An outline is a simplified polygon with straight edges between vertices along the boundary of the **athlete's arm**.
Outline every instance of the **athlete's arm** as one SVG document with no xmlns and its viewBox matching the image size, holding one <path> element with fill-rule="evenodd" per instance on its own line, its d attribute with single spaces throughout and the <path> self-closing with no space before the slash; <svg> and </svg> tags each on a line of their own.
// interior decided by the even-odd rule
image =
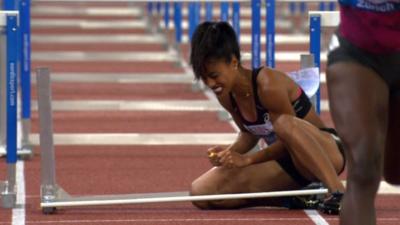
<svg viewBox="0 0 400 225">
<path fill-rule="evenodd" d="M 246 130 L 242 124 L 240 117 L 237 114 L 233 109 L 231 105 L 230 100 L 226 99 L 223 100 L 219 99 L 220 102 L 223 107 L 229 112 L 233 119 L 233 120 L 239 129 L 238 135 L 236 139 L 227 149 L 238 153 L 243 154 L 251 150 L 258 142 L 259 138 L 255 136 Z"/>
<path fill-rule="evenodd" d="M 286 114 L 296 116 L 292 106 L 286 85 L 280 80 L 279 76 L 285 76 L 284 74 L 278 71 L 267 69 L 263 69 L 258 77 L 258 92 L 261 103 L 269 111 L 272 125 L 280 115 Z M 266 148 L 259 151 L 249 156 L 247 160 L 249 164 L 253 164 L 278 159 L 287 154 L 284 144 L 277 138 L 277 141 L 270 145 Z"/>
<path fill-rule="evenodd" d="M 236 139 L 228 148 L 231 152 L 232 151 L 242 154 L 243 154 L 249 151 L 253 148 L 255 147 L 259 140 L 259 138 L 255 136 L 246 130 L 245 129 L 238 120 L 239 120 L 235 114 L 232 115 L 233 119 L 239 128 L 240 130 Z"/>
<path fill-rule="evenodd" d="M 284 114 L 295 115 L 294 111 L 291 104 L 289 95 L 286 87 L 279 78 L 279 76 L 287 76 L 280 72 L 267 69 L 263 69 L 258 77 L 257 84 L 258 82 L 258 94 L 262 105 L 269 110 L 271 119 L 273 124 L 278 116 Z M 278 139 L 277 141 L 266 148 L 249 155 L 242 155 L 226 152 L 222 152 L 220 155 L 222 163 L 228 166 L 232 166 L 241 167 L 277 159 L 287 154 L 284 144 Z"/>
</svg>

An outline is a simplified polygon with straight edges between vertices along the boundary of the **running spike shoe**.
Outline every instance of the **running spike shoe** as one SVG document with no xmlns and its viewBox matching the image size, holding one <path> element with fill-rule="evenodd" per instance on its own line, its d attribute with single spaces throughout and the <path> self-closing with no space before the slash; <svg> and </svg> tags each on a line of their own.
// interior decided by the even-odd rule
<svg viewBox="0 0 400 225">
<path fill-rule="evenodd" d="M 344 194 L 341 192 L 333 192 L 329 197 L 324 200 L 318 205 L 318 209 L 322 212 L 326 214 L 333 215 L 338 215 L 340 212 L 341 207 L 340 204 Z"/>
</svg>

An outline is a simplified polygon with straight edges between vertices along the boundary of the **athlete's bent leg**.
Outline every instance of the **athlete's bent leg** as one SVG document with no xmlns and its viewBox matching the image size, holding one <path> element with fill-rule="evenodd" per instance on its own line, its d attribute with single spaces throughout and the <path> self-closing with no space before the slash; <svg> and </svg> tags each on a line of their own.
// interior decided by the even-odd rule
<svg viewBox="0 0 400 225">
<path fill-rule="evenodd" d="M 242 168 L 235 168 L 231 169 L 222 167 L 214 167 L 202 175 L 193 182 L 191 188 L 191 195 L 205 195 L 218 194 L 239 193 L 262 192 L 289 190 L 297 189 L 301 188 L 280 166 L 276 161 L 270 161 L 252 165 Z M 231 200 L 209 201 L 197 201 L 192 204 L 201 209 L 225 209 L 245 207 L 261 205 L 266 205 L 275 206 L 281 203 L 280 199 L 272 199 L 245 199 Z"/>
<path fill-rule="evenodd" d="M 374 205 L 374 201 L 380 181 L 382 168 L 382 158 L 385 145 L 387 126 L 388 95 L 388 89 L 385 82 L 373 71 L 358 64 L 350 62 L 341 62 L 329 66 L 327 70 L 327 78 L 330 104 L 330 108 L 334 122 L 340 136 L 344 142 L 348 164 L 347 184 L 346 191 L 342 204 L 340 224 L 345 225 L 374 225 L 376 220 Z"/>
<path fill-rule="evenodd" d="M 323 132 L 311 124 L 305 121 L 289 115 L 280 115 L 274 123 L 274 127 L 277 135 L 287 148 L 298 171 L 305 177 L 311 180 L 320 180 L 326 185 L 330 192 L 338 191 L 343 192 L 344 188 L 337 175 L 337 174 L 343 165 L 343 158 L 333 138 L 329 133 Z"/>
</svg>

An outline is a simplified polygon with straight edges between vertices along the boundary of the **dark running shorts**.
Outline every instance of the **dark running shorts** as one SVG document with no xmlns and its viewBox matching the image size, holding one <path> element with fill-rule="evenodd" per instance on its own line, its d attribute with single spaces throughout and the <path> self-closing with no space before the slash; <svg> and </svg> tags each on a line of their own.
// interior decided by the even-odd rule
<svg viewBox="0 0 400 225">
<path fill-rule="evenodd" d="M 284 157 L 276 160 L 283 170 L 291 176 L 293 180 L 295 180 L 300 186 L 304 187 L 313 182 L 309 180 L 301 175 L 296 168 L 290 156 L 291 155 L 288 155 Z M 337 145 L 340 152 L 343 157 L 344 161 L 345 162 L 345 157 L 343 145 L 337 134 L 336 130 L 332 128 L 320 128 L 320 130 L 326 132 L 330 133 L 335 140 Z M 343 162 L 343 166 L 339 173 L 339 174 L 342 173 L 345 167 L 345 163 L 344 164 Z"/>
<path fill-rule="evenodd" d="M 356 62 L 373 70 L 386 82 L 389 88 L 392 95 L 400 96 L 400 52 L 398 52 L 387 54 L 375 54 L 367 52 L 355 46 L 348 41 L 342 37 L 336 32 L 340 46 L 332 50 L 328 55 L 328 66 L 338 62 L 348 61 L 352 61 Z"/>
</svg>

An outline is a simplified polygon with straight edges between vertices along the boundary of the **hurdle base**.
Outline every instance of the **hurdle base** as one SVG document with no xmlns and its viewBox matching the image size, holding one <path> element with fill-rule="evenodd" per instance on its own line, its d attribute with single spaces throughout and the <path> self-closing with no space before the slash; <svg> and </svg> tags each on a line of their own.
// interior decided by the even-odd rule
<svg viewBox="0 0 400 225">
<path fill-rule="evenodd" d="M 0 188 L 1 206 L 4 208 L 15 208 L 16 204 L 16 196 L 15 187 L 10 187 L 9 183 L 6 181 L 4 182 L 0 182 Z"/>
<path fill-rule="evenodd" d="M 33 145 L 29 144 L 22 146 L 21 148 L 17 149 L 17 156 L 21 159 L 31 159 L 33 156 Z M 6 146 L 0 146 L 0 157 L 5 157 L 6 155 Z"/>
<path fill-rule="evenodd" d="M 20 159 L 24 160 L 28 160 L 32 159 L 34 154 L 33 153 L 33 145 L 31 144 L 27 144 L 21 147 L 21 148 L 17 150 L 17 154 Z"/>
<path fill-rule="evenodd" d="M 57 201 L 61 199 L 70 199 L 71 197 L 68 193 L 59 186 L 57 185 L 52 184 L 50 185 L 41 185 L 41 203 L 45 203 Z M 56 207 L 42 207 L 42 213 L 45 214 L 52 214 L 56 213 L 57 209 Z"/>
</svg>

